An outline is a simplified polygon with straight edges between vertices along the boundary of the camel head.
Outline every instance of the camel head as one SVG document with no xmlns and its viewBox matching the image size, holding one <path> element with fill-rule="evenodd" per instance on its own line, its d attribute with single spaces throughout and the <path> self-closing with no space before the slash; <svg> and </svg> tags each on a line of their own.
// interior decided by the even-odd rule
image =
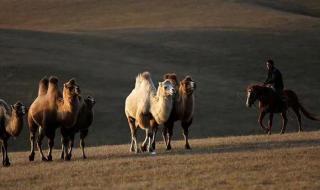
<svg viewBox="0 0 320 190">
<path fill-rule="evenodd" d="M 87 96 L 84 100 L 86 104 L 90 109 L 94 107 L 92 106 L 94 106 L 96 102 L 94 98 L 90 96 Z"/>
<path fill-rule="evenodd" d="M 17 116 L 19 118 L 23 117 L 27 112 L 27 108 L 19 101 L 17 102 L 13 105 L 11 105 L 12 113 L 12 115 Z"/>
<path fill-rule="evenodd" d="M 194 94 L 192 93 L 195 91 L 196 87 L 196 83 L 192 80 L 191 76 L 186 76 L 180 83 L 180 88 L 182 91 L 182 92 L 187 94 L 188 95 Z"/>
<path fill-rule="evenodd" d="M 175 88 L 174 87 L 174 86 L 169 79 L 164 80 L 163 82 L 159 82 L 158 91 L 158 95 L 166 97 L 171 96 L 173 96 L 176 92 Z"/>
<path fill-rule="evenodd" d="M 78 86 L 75 80 L 76 79 L 70 79 L 68 82 L 64 83 L 63 92 L 63 96 L 66 97 L 70 97 L 70 98 L 74 97 L 78 97 L 80 94 L 80 89 L 79 84 Z"/>
<path fill-rule="evenodd" d="M 166 79 L 170 80 L 170 81 L 174 86 L 176 91 L 178 90 L 178 86 L 179 82 L 178 83 L 177 75 L 174 73 L 168 73 L 164 75 L 163 78 L 165 81 Z"/>
</svg>

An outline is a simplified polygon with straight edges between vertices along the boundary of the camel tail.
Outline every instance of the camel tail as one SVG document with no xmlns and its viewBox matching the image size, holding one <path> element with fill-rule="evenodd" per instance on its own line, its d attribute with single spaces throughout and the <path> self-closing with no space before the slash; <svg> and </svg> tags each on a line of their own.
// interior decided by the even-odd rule
<svg viewBox="0 0 320 190">
<path fill-rule="evenodd" d="M 38 96 L 45 95 L 47 93 L 49 80 L 46 76 L 42 78 L 39 83 Z"/>
<path fill-rule="evenodd" d="M 304 108 L 306 107 L 303 107 L 301 103 L 299 103 L 300 109 L 305 116 L 309 119 L 316 121 L 320 121 L 320 117 L 315 115 L 316 114 L 311 113 Z"/>
</svg>

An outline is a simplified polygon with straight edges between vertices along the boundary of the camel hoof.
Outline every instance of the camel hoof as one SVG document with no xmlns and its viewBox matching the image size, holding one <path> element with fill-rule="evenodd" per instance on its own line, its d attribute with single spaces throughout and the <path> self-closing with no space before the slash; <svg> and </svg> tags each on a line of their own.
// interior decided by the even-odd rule
<svg viewBox="0 0 320 190">
<path fill-rule="evenodd" d="M 48 161 L 47 158 L 43 157 L 40 159 L 43 161 Z"/>
<path fill-rule="evenodd" d="M 170 151 L 172 149 L 171 146 L 172 145 L 168 145 L 166 149 L 168 151 Z"/>
<path fill-rule="evenodd" d="M 9 161 L 7 160 L 8 161 L 4 161 L 3 164 L 4 167 L 9 167 L 11 165 Z"/>
<path fill-rule="evenodd" d="M 34 161 L 35 153 L 31 153 L 29 156 L 29 161 Z"/>
<path fill-rule="evenodd" d="M 67 154 L 64 159 L 66 161 L 70 161 L 71 159 L 71 157 Z"/>
<path fill-rule="evenodd" d="M 141 146 L 140 148 L 142 152 L 146 152 L 147 151 L 147 147 L 145 146 Z"/>
<path fill-rule="evenodd" d="M 47 161 L 52 161 L 52 155 L 48 155 L 47 157 Z"/>
<path fill-rule="evenodd" d="M 191 148 L 189 144 L 187 144 L 186 146 L 185 144 L 185 149 L 190 150 Z"/>
<path fill-rule="evenodd" d="M 87 158 L 84 154 L 83 159 L 87 159 Z"/>
<path fill-rule="evenodd" d="M 271 131 L 270 131 L 266 134 L 271 135 Z"/>
</svg>

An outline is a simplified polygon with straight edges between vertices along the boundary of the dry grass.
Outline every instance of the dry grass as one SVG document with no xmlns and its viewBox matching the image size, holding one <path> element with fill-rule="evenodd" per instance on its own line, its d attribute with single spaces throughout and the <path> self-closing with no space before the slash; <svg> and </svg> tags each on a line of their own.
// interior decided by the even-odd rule
<svg viewBox="0 0 320 190">
<path fill-rule="evenodd" d="M 158 154 L 154 156 L 147 154 L 136 155 L 128 153 L 129 145 L 93 147 L 88 149 L 89 159 L 85 160 L 80 159 L 80 152 L 76 149 L 73 161 L 67 162 L 58 160 L 58 150 L 54 154 L 54 161 L 50 163 L 40 162 L 38 158 L 33 164 L 27 161 L 28 152 L 11 153 L 10 155 L 13 165 L 9 168 L 0 168 L 0 189 L 145 189 L 149 188 L 156 189 L 220 189 L 224 188 L 231 189 L 320 189 L 320 170 L 319 166 L 320 148 L 320 132 L 307 132 L 305 133 L 295 133 L 284 135 L 235 137 L 202 139 L 190 141 L 193 148 L 190 152 L 182 149 L 183 145 L 181 141 L 173 143 L 174 151 L 165 153 L 163 144 L 158 144 Z"/>
</svg>

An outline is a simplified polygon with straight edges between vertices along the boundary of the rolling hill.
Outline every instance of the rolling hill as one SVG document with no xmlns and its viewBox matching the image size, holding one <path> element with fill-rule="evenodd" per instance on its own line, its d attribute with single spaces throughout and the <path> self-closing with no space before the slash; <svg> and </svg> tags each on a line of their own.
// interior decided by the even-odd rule
<svg viewBox="0 0 320 190">
<path fill-rule="evenodd" d="M 320 36 L 319 1 L 289 1 L 283 0 L 265 1 L 237 0 L 171 1 L 109 1 L 95 0 L 91 1 L 77 0 L 65 1 L 59 0 L 45 1 L 33 0 L 29 1 L 7 0 L 0 0 L 0 84 L 0 97 L 12 103 L 19 99 L 29 106 L 36 95 L 38 81 L 45 75 L 56 75 L 63 81 L 76 76 L 83 93 L 92 95 L 97 99 L 96 118 L 88 138 L 88 144 L 92 146 L 108 144 L 120 144 L 130 142 L 129 131 L 123 111 L 125 98 L 134 86 L 135 75 L 147 69 L 151 72 L 155 83 L 159 81 L 164 73 L 175 72 L 181 77 L 189 73 L 197 82 L 195 121 L 191 128 L 190 137 L 195 138 L 204 138 L 218 136 L 261 134 L 257 121 L 257 109 L 248 109 L 244 107 L 245 96 L 244 89 L 249 84 L 263 81 L 266 73 L 263 62 L 269 57 L 273 57 L 277 65 L 284 74 L 286 86 L 296 91 L 307 108 L 316 113 L 320 113 L 319 84 Z M 28 141 L 27 126 L 20 137 L 10 143 L 10 150 L 26 150 L 29 146 Z M 305 130 L 319 130 L 319 123 L 303 120 Z M 298 127 L 292 113 L 289 113 L 290 117 L 288 131 L 297 131 Z M 274 133 L 280 132 L 280 121 L 276 119 Z M 181 138 L 179 127 L 176 127 L 175 138 Z M 57 137 L 56 144 L 59 148 L 59 141 Z"/>
</svg>

